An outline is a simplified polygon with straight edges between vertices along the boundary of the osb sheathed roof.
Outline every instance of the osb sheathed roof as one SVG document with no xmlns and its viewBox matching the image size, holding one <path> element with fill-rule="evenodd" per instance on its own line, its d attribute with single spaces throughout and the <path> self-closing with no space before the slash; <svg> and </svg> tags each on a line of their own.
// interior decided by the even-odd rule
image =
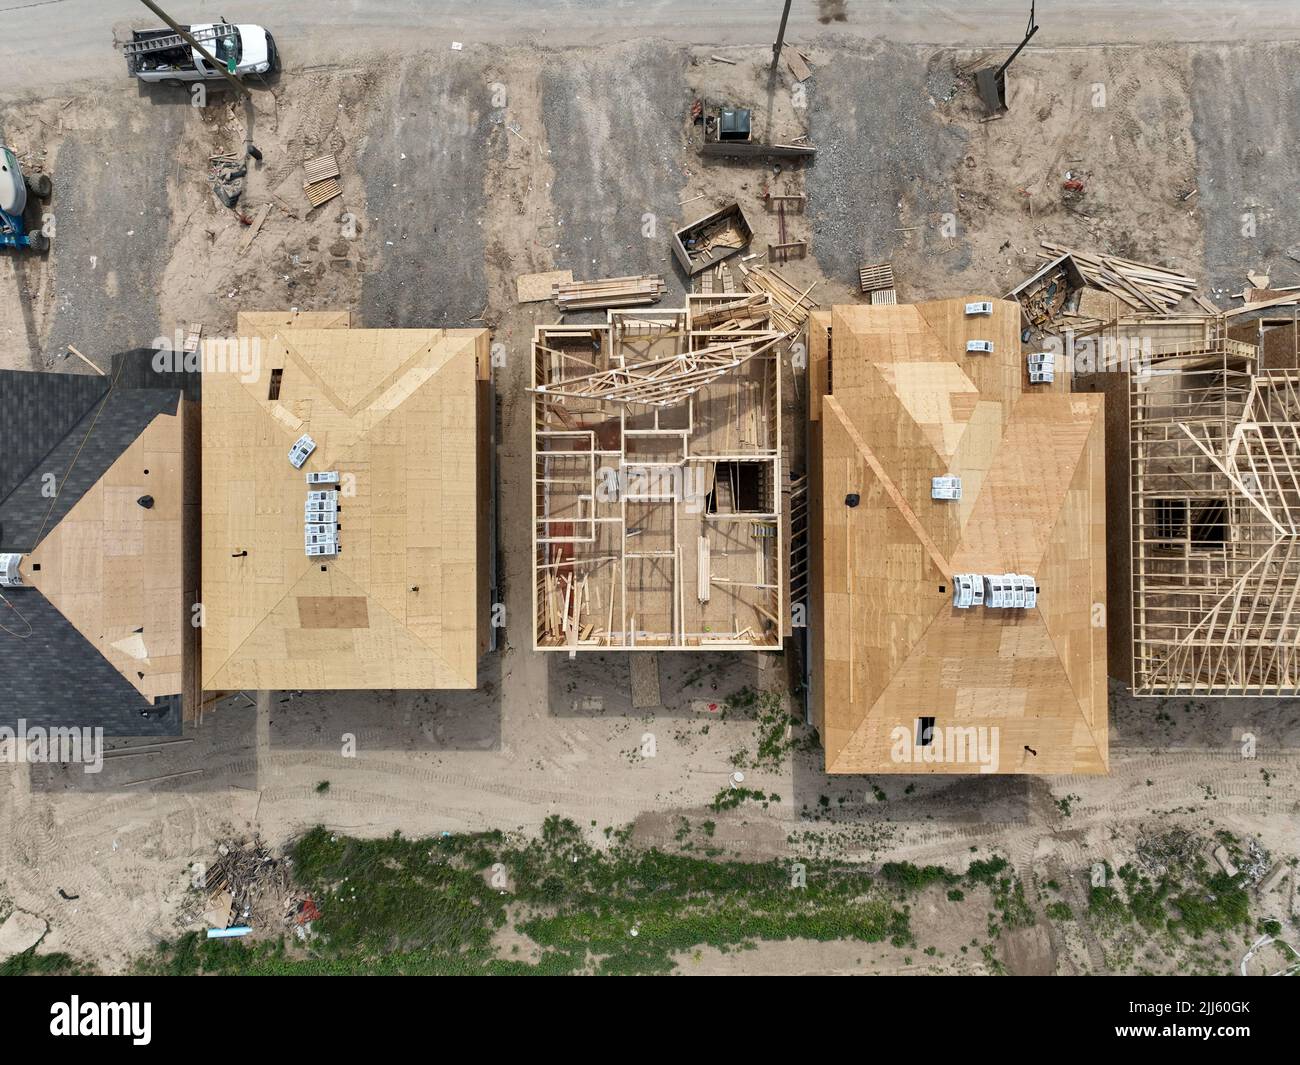
<svg viewBox="0 0 1300 1065">
<path fill-rule="evenodd" d="M 478 493 L 476 381 L 489 347 L 487 330 L 351 330 L 347 314 L 240 314 L 238 334 L 261 343 L 255 373 L 205 371 L 203 435 L 203 688 L 210 690 L 254 689 L 471 688 L 476 686 L 479 619 L 477 521 Z M 306 473 L 335 470 L 343 477 L 338 557 L 307 557 L 304 547 Z M 301 471 L 289 464 L 289 449 L 304 432 L 318 445 Z"/>
<path fill-rule="evenodd" d="M 1059 357 L 1055 384 L 1027 385 L 1018 305 L 995 300 L 993 317 L 964 315 L 965 299 L 909 305 L 836 307 L 831 316 L 830 390 L 813 405 L 821 468 L 820 594 L 821 719 L 828 772 L 974 772 L 979 766 L 966 762 L 899 760 L 897 728 L 914 737 L 918 718 L 933 717 L 937 728 L 998 727 L 996 771 L 1059 774 L 1105 772 L 1107 763 L 1103 397 L 1071 393 Z M 956 608 L 953 604 L 954 573 L 1033 575 L 1040 593 L 1034 609 Z M 950 474 L 962 478 L 961 501 L 932 500 L 930 478 Z M 991 339 L 993 355 L 966 354 L 967 339 Z M 813 386 L 827 386 L 813 337 Z M 845 504 L 853 492 L 861 498 L 856 508 Z"/>
</svg>

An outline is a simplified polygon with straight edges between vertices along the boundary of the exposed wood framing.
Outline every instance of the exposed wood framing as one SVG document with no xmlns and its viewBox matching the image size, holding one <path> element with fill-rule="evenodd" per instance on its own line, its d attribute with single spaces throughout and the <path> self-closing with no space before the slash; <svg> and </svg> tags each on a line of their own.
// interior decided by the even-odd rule
<svg viewBox="0 0 1300 1065">
<path fill-rule="evenodd" d="M 1222 339 L 1164 356 L 1148 373 L 1130 375 L 1130 414 L 1134 691 L 1143 695 L 1294 696 L 1300 693 L 1300 374 L 1294 369 L 1260 370 L 1256 346 Z"/>
<path fill-rule="evenodd" d="M 605 326 L 557 325 L 538 327 L 533 348 L 535 647 L 569 652 L 614 647 L 640 650 L 779 647 L 788 627 L 782 533 L 781 360 L 792 337 L 774 321 L 781 305 L 764 291 L 688 295 L 686 309 L 610 310 Z M 791 307 L 799 306 L 798 292 L 786 297 Z"/>
</svg>

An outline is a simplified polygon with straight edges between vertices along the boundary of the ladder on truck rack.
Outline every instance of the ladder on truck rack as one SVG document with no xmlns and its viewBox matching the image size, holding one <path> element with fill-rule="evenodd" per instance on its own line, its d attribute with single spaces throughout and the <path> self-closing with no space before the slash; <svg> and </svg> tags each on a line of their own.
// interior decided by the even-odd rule
<svg viewBox="0 0 1300 1065">
<path fill-rule="evenodd" d="M 188 42 L 179 34 L 169 34 L 164 36 L 124 43 L 124 52 L 127 56 L 188 47 Z M 238 35 L 237 27 L 233 25 L 220 25 L 190 34 L 194 39 L 203 45 Z"/>
</svg>

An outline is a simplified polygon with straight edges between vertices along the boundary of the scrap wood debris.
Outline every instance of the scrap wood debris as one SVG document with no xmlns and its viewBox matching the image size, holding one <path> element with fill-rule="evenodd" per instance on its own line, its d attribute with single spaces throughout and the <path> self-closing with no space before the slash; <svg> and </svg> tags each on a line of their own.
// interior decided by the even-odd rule
<svg viewBox="0 0 1300 1065">
<path fill-rule="evenodd" d="M 812 72 L 806 54 L 797 49 L 791 48 L 785 52 L 786 64 L 796 81 L 801 83 L 811 77 Z"/>
<path fill-rule="evenodd" d="M 1185 829 L 1177 828 L 1159 835 L 1138 838 L 1135 849 L 1137 858 L 1151 875 L 1162 876 L 1171 870 L 1186 865 L 1201 847 L 1201 841 Z"/>
<path fill-rule="evenodd" d="M 289 889 L 286 863 L 273 855 L 257 835 L 249 840 L 223 843 L 218 846 L 218 858 L 204 870 L 202 883 L 207 899 L 206 914 L 225 912 L 228 918 L 241 921 L 248 917 L 258 896 L 269 889 L 279 898 Z M 230 897 L 228 908 L 224 897 L 227 893 Z"/>
<path fill-rule="evenodd" d="M 745 249 L 753 238 L 753 230 L 738 202 L 733 202 L 675 231 L 673 237 L 673 253 L 688 274 L 694 275 L 708 269 L 718 262 Z"/>
<path fill-rule="evenodd" d="M 214 193 L 225 207 L 233 209 L 244 191 L 244 181 L 247 174 L 247 167 L 243 156 L 225 154 L 210 156 L 208 178 Z"/>
<path fill-rule="evenodd" d="M 1176 271 L 1096 252 L 1082 252 L 1044 240 L 1041 245 L 1048 251 L 1038 253 L 1039 259 L 1052 260 L 1062 255 L 1069 255 L 1090 286 L 1107 291 L 1131 308 L 1165 314 L 1195 292 L 1197 285 L 1196 279 Z"/>
<path fill-rule="evenodd" d="M 1053 322 L 1062 314 L 1078 313 L 1084 317 L 1084 293 L 1093 291 L 1118 307 L 1118 302 L 1098 289 L 1088 290 L 1086 278 L 1070 254 L 1064 254 L 1052 260 L 1008 294 L 1008 298 L 1014 298 L 1021 304 L 1025 318 L 1033 326 L 1051 332 Z"/>
<path fill-rule="evenodd" d="M 761 266 L 746 268 L 743 263 L 738 266 L 742 273 L 744 288 L 750 292 L 765 292 L 773 298 L 772 324 L 786 334 L 797 334 L 806 323 L 809 315 L 819 304 L 808 295 L 818 282 L 814 282 L 805 289 L 800 290 L 774 268 Z"/>
</svg>

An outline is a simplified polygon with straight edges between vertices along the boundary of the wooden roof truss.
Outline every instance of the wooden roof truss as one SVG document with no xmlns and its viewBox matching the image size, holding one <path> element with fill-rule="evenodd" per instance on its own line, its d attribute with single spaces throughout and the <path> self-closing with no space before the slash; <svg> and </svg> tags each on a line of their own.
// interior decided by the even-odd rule
<svg viewBox="0 0 1300 1065">
<path fill-rule="evenodd" d="M 1150 372 L 1130 377 L 1134 691 L 1145 695 L 1300 696 L 1300 373 L 1292 369 L 1257 371 L 1253 346 L 1220 340 L 1160 361 Z"/>
</svg>

